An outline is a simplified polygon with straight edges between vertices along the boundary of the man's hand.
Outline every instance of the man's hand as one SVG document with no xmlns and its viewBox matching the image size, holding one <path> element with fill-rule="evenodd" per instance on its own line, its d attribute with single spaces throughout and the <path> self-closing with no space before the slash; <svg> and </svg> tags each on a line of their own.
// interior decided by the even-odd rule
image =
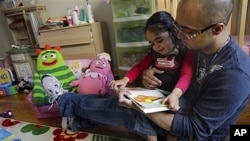
<svg viewBox="0 0 250 141">
<path fill-rule="evenodd" d="M 165 72 L 160 70 L 159 70 L 155 68 L 151 68 L 144 70 L 142 76 L 142 83 L 145 87 L 149 89 L 153 89 L 159 86 L 161 86 L 162 82 L 156 77 L 155 78 L 154 74 L 161 74 Z"/>
<path fill-rule="evenodd" d="M 117 90 L 117 94 L 119 101 L 119 105 L 122 106 L 129 108 L 133 108 L 134 107 L 132 101 L 128 98 L 130 94 L 125 87 L 120 87 L 118 91 Z"/>
</svg>

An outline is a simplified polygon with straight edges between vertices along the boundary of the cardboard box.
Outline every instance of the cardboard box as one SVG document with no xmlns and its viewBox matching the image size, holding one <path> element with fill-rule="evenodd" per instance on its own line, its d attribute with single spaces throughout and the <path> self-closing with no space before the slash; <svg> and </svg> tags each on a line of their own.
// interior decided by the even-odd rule
<svg viewBox="0 0 250 141">
<path fill-rule="evenodd" d="M 11 54 L 11 60 L 12 60 L 15 72 L 18 79 L 21 79 L 25 77 L 33 77 L 36 70 L 35 64 L 30 55 L 31 54 L 25 53 L 21 53 L 17 54 Z"/>
<path fill-rule="evenodd" d="M 32 62 L 21 62 L 19 63 L 13 63 L 16 74 L 19 79 L 21 79 L 25 77 L 33 77 L 35 72 L 34 65 L 33 66 Z"/>
<path fill-rule="evenodd" d="M 17 54 L 11 54 L 10 57 L 11 55 L 11 59 L 13 62 L 20 61 L 28 61 L 30 59 L 30 55 L 27 53 L 19 53 Z"/>
</svg>

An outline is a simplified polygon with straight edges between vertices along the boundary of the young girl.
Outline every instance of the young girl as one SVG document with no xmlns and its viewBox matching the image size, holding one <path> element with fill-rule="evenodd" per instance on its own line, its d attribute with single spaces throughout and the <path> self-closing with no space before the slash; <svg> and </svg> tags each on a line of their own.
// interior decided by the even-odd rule
<svg viewBox="0 0 250 141">
<path fill-rule="evenodd" d="M 128 83 L 132 83 L 144 70 L 150 67 L 155 68 L 159 70 L 155 75 L 159 80 L 159 84 L 157 88 L 161 90 L 171 92 L 162 102 L 168 104 L 170 109 L 174 111 L 179 110 L 179 97 L 185 92 L 188 87 L 192 77 L 193 67 L 192 68 L 193 60 L 193 54 L 185 48 L 177 38 L 177 32 L 173 26 L 174 20 L 172 16 L 168 13 L 164 11 L 160 11 L 155 13 L 150 17 L 146 23 L 145 30 L 146 38 L 151 45 L 151 50 L 146 54 L 144 58 L 129 71 L 125 75 L 122 79 L 110 82 L 111 87 L 115 89 L 126 86 Z"/>
<path fill-rule="evenodd" d="M 113 81 L 110 84 L 112 88 L 117 89 L 120 87 L 126 87 L 127 83 L 131 83 L 146 69 L 150 67 L 155 68 L 159 70 L 155 75 L 159 80 L 159 84 L 157 88 L 161 90 L 170 92 L 170 94 L 163 100 L 162 104 L 168 104 L 170 109 L 173 111 L 177 111 L 179 108 L 179 98 L 187 89 L 190 83 L 192 77 L 193 69 L 192 65 L 193 63 L 193 54 L 186 49 L 177 38 L 177 32 L 173 26 L 174 20 L 172 16 L 168 13 L 164 11 L 160 11 L 155 13 L 150 17 L 146 23 L 145 30 L 146 38 L 151 45 L 151 49 L 139 63 L 134 66 L 131 70 L 127 72 L 123 78 L 119 80 Z M 157 136 L 148 136 L 148 141 L 152 141 L 157 140 Z"/>
</svg>

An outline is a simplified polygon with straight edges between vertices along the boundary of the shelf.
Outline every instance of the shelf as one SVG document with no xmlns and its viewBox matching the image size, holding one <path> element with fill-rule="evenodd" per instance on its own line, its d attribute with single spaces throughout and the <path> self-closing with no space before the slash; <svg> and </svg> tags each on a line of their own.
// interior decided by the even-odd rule
<svg viewBox="0 0 250 141">
<path fill-rule="evenodd" d="M 23 37 L 18 37 L 15 39 L 20 40 L 28 40 L 29 39 L 28 36 L 21 36 Z"/>
<path fill-rule="evenodd" d="M 26 28 L 24 27 L 14 27 L 16 28 L 12 27 L 8 27 L 12 30 L 26 30 Z"/>
<path fill-rule="evenodd" d="M 134 21 L 119 22 L 115 23 L 114 22 L 114 27 L 116 42 L 119 43 L 126 43 L 137 42 L 141 42 L 146 41 L 145 33 L 144 28 L 145 30 L 145 24 L 147 20 L 138 19 Z"/>
<path fill-rule="evenodd" d="M 117 46 L 116 50 L 117 54 L 117 58 L 118 66 L 129 67 L 131 67 L 138 63 L 145 55 L 148 51 L 151 48 L 148 46 L 133 46 L 135 47 L 119 48 Z"/>
<path fill-rule="evenodd" d="M 145 33 L 145 24 L 154 12 L 155 11 L 156 1 L 152 0 L 113 0 L 111 4 L 113 17 L 113 24 L 115 36 L 116 48 L 116 53 L 118 76 L 122 77 L 124 73 L 130 70 L 132 66 L 133 66 L 139 62 L 151 48 L 150 43 L 146 40 Z"/>
<path fill-rule="evenodd" d="M 140 47 L 149 46 L 150 45 L 148 41 L 145 41 L 141 42 L 136 42 L 122 43 L 116 43 L 116 47 L 122 47 L 120 48 L 125 47 Z"/>
<path fill-rule="evenodd" d="M 115 23 L 124 22 L 135 21 L 142 20 L 146 20 L 151 16 L 149 15 L 142 15 L 138 16 L 128 17 L 120 18 L 116 18 L 112 21 Z"/>
<path fill-rule="evenodd" d="M 21 12 L 17 12 L 15 13 L 14 13 L 6 15 L 6 17 L 11 17 L 19 15 L 20 15 L 24 14 Z"/>
<path fill-rule="evenodd" d="M 31 26 L 28 14 L 31 12 L 37 11 L 43 19 L 47 17 L 46 14 L 46 6 L 39 6 L 35 5 L 37 6 L 28 6 L 18 7 L 6 9 L 2 9 L 1 11 L 4 15 L 6 19 L 8 25 L 15 45 L 30 45 L 35 46 L 36 44 L 35 38 L 33 32 L 33 30 Z"/>
<path fill-rule="evenodd" d="M 115 18 L 130 17 L 142 15 L 147 15 L 152 14 L 155 8 L 155 0 L 113 0 L 111 3 L 113 17 Z"/>
<path fill-rule="evenodd" d="M 9 28 L 12 30 L 22 30 L 26 29 L 24 22 L 23 24 L 19 24 L 18 26 L 18 24 L 14 25 L 13 23 L 13 25 L 9 25 Z"/>
<path fill-rule="evenodd" d="M 123 71 L 127 71 L 131 69 L 131 67 L 121 66 L 119 66 L 118 69 Z"/>
</svg>

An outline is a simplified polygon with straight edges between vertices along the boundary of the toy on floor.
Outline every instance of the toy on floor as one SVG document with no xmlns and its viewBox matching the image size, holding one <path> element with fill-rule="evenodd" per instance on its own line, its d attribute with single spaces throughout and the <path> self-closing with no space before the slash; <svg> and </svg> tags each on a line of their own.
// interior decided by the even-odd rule
<svg viewBox="0 0 250 141">
<path fill-rule="evenodd" d="M 11 118 L 13 115 L 12 111 L 10 110 L 3 112 L 0 114 L 0 117 L 9 118 Z"/>
<path fill-rule="evenodd" d="M 21 79 L 16 86 L 17 91 L 20 92 L 29 93 L 33 88 L 33 84 L 34 86 L 33 82 L 23 79 Z"/>
<path fill-rule="evenodd" d="M 5 68 L 1 68 L 0 66 L 0 84 L 9 83 L 13 83 L 11 82 L 15 81 L 13 74 L 11 70 L 12 69 Z"/>
<path fill-rule="evenodd" d="M 71 70 L 66 64 L 62 55 L 60 52 L 60 46 L 55 46 L 57 47 L 51 48 L 49 44 L 45 45 L 45 50 L 37 49 L 36 52 L 38 56 L 37 57 L 37 70 L 34 75 L 34 86 L 33 93 L 34 91 L 33 97 L 33 101 L 36 106 L 40 107 L 46 105 L 50 105 L 49 98 L 45 91 L 44 90 L 41 84 L 41 77 L 46 74 L 48 74 L 52 75 L 58 79 L 63 85 L 63 89 L 66 90 L 70 90 L 71 88 L 69 84 L 71 81 L 76 80 L 76 77 Z"/>
<path fill-rule="evenodd" d="M 70 85 L 73 87 L 77 87 L 77 93 L 84 94 L 96 94 L 101 95 L 112 94 L 112 92 L 109 87 L 109 83 L 113 80 L 114 80 L 113 74 L 111 70 L 111 67 L 109 61 L 111 61 L 110 55 L 106 53 L 101 53 L 99 54 L 98 54 L 97 58 L 91 61 L 89 66 L 85 71 L 81 77 L 77 80 L 71 82 Z"/>
<path fill-rule="evenodd" d="M 0 140 L 3 141 L 11 141 L 14 136 L 12 133 L 5 129 L 0 128 Z"/>
</svg>

